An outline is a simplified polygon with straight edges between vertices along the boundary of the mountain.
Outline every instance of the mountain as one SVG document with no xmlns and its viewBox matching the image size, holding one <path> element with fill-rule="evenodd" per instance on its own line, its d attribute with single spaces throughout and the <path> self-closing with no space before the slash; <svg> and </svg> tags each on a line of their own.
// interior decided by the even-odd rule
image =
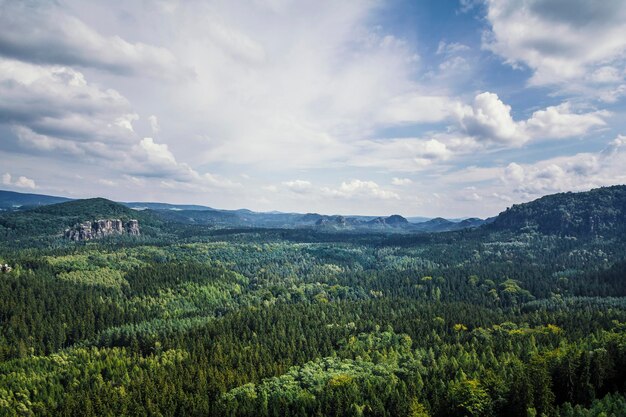
<svg viewBox="0 0 626 417">
<path fill-rule="evenodd" d="M 30 207 L 41 206 L 60 203 L 62 202 L 71 201 L 69 198 L 36 194 L 23 193 L 0 190 L 0 210 L 13 210 L 25 207 Z"/>
<path fill-rule="evenodd" d="M 99 218 L 103 218 L 118 217 L 124 219 L 134 218 L 139 214 L 134 210 L 130 209 L 122 204 L 102 198 L 91 198 L 89 199 L 75 200 L 67 202 L 39 207 L 27 211 L 32 213 L 55 216 L 74 217 L 84 220 Z"/>
<path fill-rule="evenodd" d="M 440 232 L 478 226 L 481 220 L 477 219 L 455 222 L 440 218 L 429 220 L 423 217 L 414 217 L 407 219 L 399 215 L 384 217 L 349 215 L 323 215 L 316 213 L 311 213 L 255 212 L 247 209 L 227 210 L 215 209 L 207 206 L 150 202 L 127 202 L 115 203 L 109 200 L 99 199 L 72 200 L 68 198 L 0 191 L 0 210 L 13 211 L 27 211 L 32 208 L 50 206 L 55 215 L 80 218 L 80 213 L 91 212 L 103 218 L 111 218 L 115 214 L 105 215 L 109 212 L 122 212 L 122 207 L 130 211 L 121 213 L 127 218 L 137 217 L 139 212 L 150 213 L 150 219 L 158 218 L 162 222 L 220 227 L 299 228 L 321 228 L 331 230 L 383 231 L 400 232 L 406 231 L 429 232 Z M 45 210 L 32 212 L 27 217 L 52 213 Z M 55 207 L 51 206 L 62 202 L 74 202 L 68 206 Z M 59 210 L 67 210 L 62 214 Z"/>
<path fill-rule="evenodd" d="M 488 227 L 494 230 L 503 230 L 520 232 L 538 232 L 544 234 L 579 236 L 619 236 L 626 232 L 626 186 L 620 185 L 595 189 L 587 192 L 571 192 L 549 195 L 527 203 L 514 205 L 498 215 Z"/>
<path fill-rule="evenodd" d="M 371 226 L 379 226 L 397 228 L 406 228 L 412 226 L 407 219 L 399 215 L 392 215 L 388 217 L 378 217 L 367 222 L 364 223 Z"/>
<path fill-rule="evenodd" d="M 316 227 L 339 229 L 352 229 L 362 224 L 360 221 L 354 218 L 337 215 L 332 216 L 322 216 L 315 224 Z"/>
<path fill-rule="evenodd" d="M 142 228 L 142 233 L 147 229 L 149 235 L 154 231 L 154 227 L 160 225 L 162 221 L 152 213 L 135 211 L 121 204 L 102 198 L 95 198 L 91 199 L 76 200 L 18 211 L 11 211 L 0 214 L 0 236 L 4 235 L 8 236 L 30 238 L 38 236 L 54 236 L 63 234 L 68 228 L 72 228 L 82 223 L 100 220 L 120 220 L 125 223 L 134 220 L 138 220 Z"/>
<path fill-rule="evenodd" d="M 245 226 L 246 222 L 235 213 L 211 209 L 201 210 L 181 210 L 162 209 L 154 211 L 155 214 L 164 220 L 170 222 L 187 224 L 210 225 L 233 226 Z"/>
</svg>

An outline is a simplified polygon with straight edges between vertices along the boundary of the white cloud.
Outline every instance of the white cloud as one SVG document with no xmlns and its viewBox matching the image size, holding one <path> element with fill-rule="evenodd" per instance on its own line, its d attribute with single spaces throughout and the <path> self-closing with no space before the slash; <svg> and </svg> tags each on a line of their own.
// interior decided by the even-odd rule
<svg viewBox="0 0 626 417">
<path fill-rule="evenodd" d="M 205 190 L 209 187 L 226 188 L 239 188 L 241 184 L 212 173 L 200 173 L 185 163 L 178 162 L 167 144 L 158 143 L 152 138 L 146 137 L 133 147 L 120 167 L 124 171 L 136 176 L 162 178 L 161 184 L 167 188 L 184 187 L 191 190 Z"/>
<path fill-rule="evenodd" d="M 70 68 L 58 66 L 38 66 L 13 60 L 0 59 L 0 122 L 29 129 L 35 133 L 74 142 L 88 142 L 96 140 L 106 140 L 112 142 L 122 142 L 131 137 L 132 129 L 131 122 L 138 117 L 130 111 L 130 104 L 120 93 L 111 89 L 105 89 L 87 82 L 83 74 Z"/>
<path fill-rule="evenodd" d="M 487 18 L 491 25 L 491 30 L 483 40 L 483 46 L 501 56 L 511 65 L 526 65 L 534 71 L 530 82 L 535 85 L 562 84 L 590 80 L 600 82 L 606 82 L 608 74 L 601 69 L 608 64 L 617 65 L 623 68 L 626 48 L 626 3 L 618 0 L 597 2 L 582 0 L 565 1 L 545 0 L 487 0 Z M 601 73 L 598 78 L 597 70 Z M 618 78 L 623 79 L 623 74 Z"/>
<path fill-rule="evenodd" d="M 347 162 L 350 165 L 358 167 L 373 167 L 382 168 L 391 171 L 404 171 L 408 172 L 421 170 L 435 163 L 447 160 L 452 154 L 445 144 L 436 139 L 402 138 L 391 139 L 360 141 L 356 144 L 353 154 Z"/>
<path fill-rule="evenodd" d="M 31 179 L 24 176 L 19 176 L 14 182 L 12 179 L 12 175 L 9 173 L 4 173 L 2 176 L 2 184 L 8 186 L 13 186 L 19 188 L 33 189 L 37 188 L 35 181 Z"/>
<path fill-rule="evenodd" d="M 346 198 L 375 198 L 387 200 L 388 199 L 400 199 L 399 195 L 394 192 L 382 189 L 378 184 L 372 181 L 365 181 L 357 179 L 342 182 L 340 186 L 337 189 L 323 188 L 322 192 L 328 196 Z"/>
<path fill-rule="evenodd" d="M 192 162 L 252 165 L 265 170 L 338 166 L 348 160 L 356 142 L 365 137 L 374 137 L 380 128 L 415 123 L 437 123 L 449 116 L 448 97 L 432 86 L 415 83 L 414 76 L 420 68 L 415 49 L 405 41 L 371 24 L 371 19 L 383 5 L 377 1 L 345 2 L 320 1 L 315 3 L 287 2 L 277 10 L 262 3 L 243 8 L 234 4 L 215 6 L 192 4 L 178 17 L 182 21 L 179 44 L 174 48 L 197 73 L 196 81 L 175 92 L 173 102 L 192 111 L 196 133 L 211 138 L 204 146 L 203 152 L 189 153 Z M 206 30 L 205 17 L 211 21 L 219 21 L 221 34 Z M 223 33 L 228 33 L 227 39 L 238 45 L 248 44 L 252 53 L 241 53 L 240 47 L 224 42 Z M 316 25 L 310 25 L 311 19 L 316 19 Z"/>
<path fill-rule="evenodd" d="M 566 102 L 556 106 L 552 106 L 542 110 L 534 112 L 531 118 L 527 120 L 524 126 L 526 132 L 530 137 L 539 138 L 562 138 L 571 137 L 584 134 L 594 128 L 601 127 L 606 125 L 605 118 L 611 115 L 606 111 L 597 111 L 581 114 L 571 113 L 571 104 Z"/>
<path fill-rule="evenodd" d="M 19 176 L 17 180 L 13 183 L 16 187 L 25 188 L 35 189 L 36 187 L 35 181 L 29 178 L 23 176 Z"/>
<path fill-rule="evenodd" d="M 414 92 L 390 98 L 388 102 L 382 105 L 377 119 L 383 124 L 425 123 L 432 123 L 442 121 L 450 116 L 453 104 L 449 98 L 444 96 L 435 96 Z"/>
<path fill-rule="evenodd" d="M 392 185 L 400 186 L 404 186 L 412 184 L 413 182 L 411 179 L 407 178 L 399 178 L 396 177 L 392 178 Z"/>
<path fill-rule="evenodd" d="M 581 191 L 602 186 L 626 183 L 626 137 L 620 135 L 610 142 L 606 148 L 599 152 L 594 153 L 588 152 L 575 154 L 570 156 L 561 156 L 526 164 L 510 163 L 499 177 L 503 179 L 506 188 L 515 192 L 519 196 L 525 199 L 532 198 L 552 193 L 566 191 Z"/>
<path fill-rule="evenodd" d="M 292 181 L 288 181 L 281 183 L 285 186 L 291 191 L 297 193 L 306 193 L 310 192 L 313 188 L 312 183 L 308 181 L 304 180 L 294 180 Z"/>
<path fill-rule="evenodd" d="M 605 119 L 612 114 L 607 111 L 593 111 L 585 113 L 572 113 L 572 106 L 567 102 L 534 112 L 528 120 L 516 121 L 511 117 L 511 107 L 503 103 L 495 93 L 485 92 L 477 95 L 472 106 L 457 106 L 457 116 L 463 132 L 479 141 L 496 143 L 511 146 L 520 146 L 532 140 L 558 139 L 584 135 L 593 129 L 602 127 L 606 125 Z"/>
<path fill-rule="evenodd" d="M 448 43 L 443 40 L 439 42 L 438 47 L 436 53 L 438 55 L 445 55 L 456 54 L 470 50 L 468 46 L 464 44 L 456 42 L 452 42 Z"/>
<path fill-rule="evenodd" d="M 622 184 L 626 184 L 626 136 L 618 135 L 614 140 L 610 141 L 606 147 L 596 152 L 582 152 L 569 155 L 540 159 L 534 162 L 512 162 L 484 167 L 472 166 L 449 172 L 438 178 L 438 187 L 446 188 L 446 194 L 440 193 L 443 206 L 452 205 L 456 201 L 460 202 L 467 216 L 471 210 L 474 215 L 493 216 L 503 209 L 503 204 L 526 202 L 550 194 L 569 191 L 586 191 L 598 187 Z M 467 201 L 477 201 L 481 201 L 480 206 L 467 205 Z"/>
<path fill-rule="evenodd" d="M 467 61 L 461 57 L 456 56 L 449 58 L 444 61 L 439 65 L 440 75 L 448 75 L 460 72 L 465 72 L 469 71 L 470 67 Z"/>
<path fill-rule="evenodd" d="M 511 107 L 503 103 L 496 94 L 488 92 L 484 92 L 477 95 L 472 106 L 465 106 L 459 109 L 458 119 L 463 129 L 467 134 L 480 140 L 490 141 L 508 144 L 519 144 L 526 141 L 527 137 L 518 124 L 513 119 L 511 115 Z"/>
<path fill-rule="evenodd" d="M 130 43 L 118 36 L 104 36 L 74 16 L 70 15 L 60 5 L 44 2 L 40 3 L 7 1 L 0 4 L 0 26 L 4 28 L 0 33 L 0 55 L 38 64 L 54 64 L 97 68 L 103 70 L 125 74 L 147 74 L 159 76 L 173 72 L 178 66 L 174 57 L 167 49 L 138 42 Z"/>
<path fill-rule="evenodd" d="M 112 180 L 106 179 L 99 179 L 98 182 L 100 184 L 109 187 L 113 187 L 117 186 L 117 182 Z"/>
<path fill-rule="evenodd" d="M 141 140 L 139 144 L 135 146 L 134 150 L 139 154 L 142 154 L 146 158 L 148 162 L 157 166 L 165 167 L 171 165 L 177 165 L 174 155 L 169 150 L 167 144 L 157 144 L 153 138 L 146 137 Z"/>
<path fill-rule="evenodd" d="M 614 83 L 619 82 L 623 80 L 623 76 L 618 69 L 612 66 L 602 66 L 593 72 L 590 77 L 591 81 L 598 83 Z"/>
<path fill-rule="evenodd" d="M 521 183 L 524 179 L 524 170 L 519 164 L 512 162 L 507 166 L 505 170 L 505 174 L 504 178 L 514 183 Z"/>
<path fill-rule="evenodd" d="M 130 114 L 126 114 L 122 116 L 117 118 L 114 122 L 114 124 L 118 126 L 126 129 L 130 131 L 130 132 L 134 132 L 134 130 L 132 124 L 133 121 L 139 120 L 139 115 L 135 114 L 136 113 L 132 113 Z"/>
<path fill-rule="evenodd" d="M 160 128 L 157 116 L 156 115 L 152 115 L 148 117 L 148 118 L 150 125 L 151 130 L 154 135 L 160 131 Z"/>
</svg>

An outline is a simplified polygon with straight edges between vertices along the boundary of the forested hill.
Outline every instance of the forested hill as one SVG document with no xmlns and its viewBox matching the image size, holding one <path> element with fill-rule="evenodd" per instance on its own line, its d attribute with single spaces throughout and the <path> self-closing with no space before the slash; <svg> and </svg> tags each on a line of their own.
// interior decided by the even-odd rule
<svg viewBox="0 0 626 417">
<path fill-rule="evenodd" d="M 87 220 L 99 217 L 120 217 L 135 218 L 137 215 L 137 211 L 128 208 L 118 203 L 102 198 L 91 198 L 50 205 L 37 208 L 30 210 L 31 213 L 47 214 L 57 216 L 76 217 L 82 220 Z"/>
<path fill-rule="evenodd" d="M 92 199 L 76 200 L 62 203 L 43 206 L 21 211 L 7 212 L 0 215 L 0 236 L 10 236 L 22 238 L 40 236 L 55 236 L 63 232 L 66 228 L 71 227 L 81 222 L 102 219 L 120 219 L 124 221 L 138 219 L 142 226 L 157 226 L 161 223 L 159 219 L 150 213 L 133 210 L 118 203 L 102 198 L 94 198 Z"/>
<path fill-rule="evenodd" d="M 549 195 L 528 203 L 515 205 L 498 215 L 494 221 L 487 227 L 493 230 L 528 231 L 534 231 L 546 234 L 577 236 L 614 236 L 626 232 L 626 186 L 622 185 L 595 189 L 587 192 L 572 193 L 572 192 Z"/>
</svg>

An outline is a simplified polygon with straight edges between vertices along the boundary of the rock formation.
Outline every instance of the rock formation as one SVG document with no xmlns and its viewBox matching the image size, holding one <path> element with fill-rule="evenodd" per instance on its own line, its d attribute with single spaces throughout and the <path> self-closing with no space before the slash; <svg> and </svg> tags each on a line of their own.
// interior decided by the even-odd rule
<svg viewBox="0 0 626 417">
<path fill-rule="evenodd" d="M 64 234 L 65 238 L 75 241 L 81 241 L 101 238 L 113 235 L 129 234 L 130 235 L 140 235 L 139 225 L 137 220 L 130 220 L 124 223 L 121 219 L 101 219 L 92 222 L 90 221 L 84 222 L 76 225 L 72 228 L 67 229 Z"/>
</svg>

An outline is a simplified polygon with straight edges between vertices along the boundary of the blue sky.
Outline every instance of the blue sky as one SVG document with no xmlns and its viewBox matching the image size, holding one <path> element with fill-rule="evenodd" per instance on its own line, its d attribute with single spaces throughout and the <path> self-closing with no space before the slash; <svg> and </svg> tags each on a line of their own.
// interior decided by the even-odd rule
<svg viewBox="0 0 626 417">
<path fill-rule="evenodd" d="M 223 208 L 357 214 L 392 214 L 459 217 L 493 215 L 511 205 L 560 191 L 579 191 L 601 186 L 626 183 L 626 128 L 624 115 L 626 90 L 626 3 L 619 0 L 597 2 L 589 0 L 331 1 L 259 0 L 235 1 L 0 1 L 0 180 L 4 189 L 71 196 L 202 204 Z"/>
</svg>

